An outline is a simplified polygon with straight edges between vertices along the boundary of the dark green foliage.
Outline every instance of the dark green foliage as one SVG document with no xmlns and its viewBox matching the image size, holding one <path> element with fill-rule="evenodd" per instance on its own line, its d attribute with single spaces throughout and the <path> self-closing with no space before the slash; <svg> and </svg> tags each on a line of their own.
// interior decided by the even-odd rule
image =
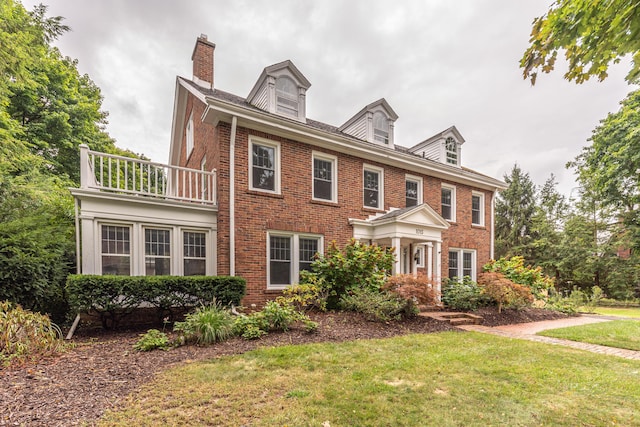
<svg viewBox="0 0 640 427">
<path fill-rule="evenodd" d="M 240 277 L 222 276 L 110 276 L 88 275 L 70 275 L 67 280 L 66 290 L 72 310 L 79 312 L 95 312 L 99 314 L 103 327 L 108 328 L 117 327 L 121 318 L 131 313 L 143 303 L 156 307 L 161 317 L 176 308 L 180 311 L 186 308 L 209 304 L 214 300 L 223 305 L 239 305 L 246 289 L 246 281 Z"/>
<path fill-rule="evenodd" d="M 181 343 L 190 342 L 207 345 L 226 340 L 234 335 L 234 317 L 229 311 L 218 304 L 215 303 L 208 306 L 199 308 L 194 312 L 188 314 L 183 322 L 176 322 L 174 325 L 174 331 L 180 333 L 182 338 L 180 340 Z"/>
<path fill-rule="evenodd" d="M 246 339 L 256 339 L 261 337 L 272 331 L 286 331 L 293 325 L 298 322 L 302 323 L 307 332 L 314 332 L 317 328 L 317 323 L 312 321 L 308 316 L 298 310 L 289 302 L 283 299 L 276 301 L 269 301 L 261 311 L 255 312 L 248 315 L 242 315 L 237 318 L 234 325 L 234 330 L 236 334 L 241 336 Z"/>
<path fill-rule="evenodd" d="M 408 316 L 415 315 L 414 308 L 414 304 L 392 292 L 369 289 L 370 288 L 357 288 L 351 290 L 342 296 L 339 303 L 340 308 L 347 311 L 352 311 L 362 313 L 367 320 L 384 322 L 392 320 L 400 320 L 404 316 Z"/>
<path fill-rule="evenodd" d="M 283 295 L 277 298 L 278 303 L 292 306 L 298 311 L 306 311 L 314 309 L 322 311 L 325 311 L 330 290 L 325 281 L 318 275 L 304 270 L 301 274 L 300 283 L 292 285 L 283 290 Z"/>
<path fill-rule="evenodd" d="M 446 307 L 456 310 L 475 310 L 480 307 L 489 305 L 490 301 L 487 297 L 483 295 L 481 287 L 466 275 L 461 281 L 445 279 L 442 288 L 442 301 Z"/>
<path fill-rule="evenodd" d="M 140 334 L 140 338 L 134 345 L 134 349 L 138 351 L 149 351 L 157 349 L 163 350 L 167 350 L 170 346 L 168 337 L 165 333 L 160 331 L 156 329 L 150 329 L 144 334 Z"/>
</svg>

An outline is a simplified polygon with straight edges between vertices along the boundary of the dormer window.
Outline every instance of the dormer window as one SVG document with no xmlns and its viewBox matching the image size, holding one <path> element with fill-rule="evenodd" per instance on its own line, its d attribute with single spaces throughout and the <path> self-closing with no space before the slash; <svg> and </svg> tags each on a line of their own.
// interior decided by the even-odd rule
<svg viewBox="0 0 640 427">
<path fill-rule="evenodd" d="M 374 137 L 374 141 L 382 143 L 388 146 L 389 142 L 389 127 L 388 120 L 384 113 L 378 111 L 373 114 L 373 123 Z"/>
<path fill-rule="evenodd" d="M 458 165 L 458 145 L 456 141 L 452 137 L 448 137 L 445 142 L 445 148 L 446 162 L 447 164 Z"/>
<path fill-rule="evenodd" d="M 276 108 L 277 112 L 289 115 L 294 117 L 298 117 L 298 86 L 288 77 L 282 76 L 277 78 L 275 86 L 276 90 Z"/>
</svg>

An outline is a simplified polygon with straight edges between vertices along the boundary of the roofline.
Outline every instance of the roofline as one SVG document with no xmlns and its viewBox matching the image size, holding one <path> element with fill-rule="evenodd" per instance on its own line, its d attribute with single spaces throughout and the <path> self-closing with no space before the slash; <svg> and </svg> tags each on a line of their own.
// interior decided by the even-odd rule
<svg viewBox="0 0 640 427">
<path fill-rule="evenodd" d="M 444 136 L 446 133 L 451 132 L 456 136 L 460 145 L 461 145 L 466 141 L 462 135 L 458 130 L 455 125 L 454 125 L 428 138 L 408 149 L 411 151 L 415 151 Z"/>
</svg>

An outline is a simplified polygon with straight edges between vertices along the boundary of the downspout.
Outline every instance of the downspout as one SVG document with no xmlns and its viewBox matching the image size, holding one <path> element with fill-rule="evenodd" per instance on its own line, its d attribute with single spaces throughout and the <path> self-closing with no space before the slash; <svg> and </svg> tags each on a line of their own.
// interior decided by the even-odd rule
<svg viewBox="0 0 640 427">
<path fill-rule="evenodd" d="M 229 211 L 229 232 L 230 240 L 229 244 L 230 256 L 229 276 L 235 276 L 235 146 L 237 122 L 237 117 L 233 116 L 232 118 L 230 139 L 229 162 Z"/>
<path fill-rule="evenodd" d="M 490 219 L 491 223 L 490 246 L 490 255 L 491 261 L 495 259 L 494 251 L 495 235 L 495 201 L 498 191 L 497 187 L 493 193 L 491 201 L 491 206 Z"/>
</svg>

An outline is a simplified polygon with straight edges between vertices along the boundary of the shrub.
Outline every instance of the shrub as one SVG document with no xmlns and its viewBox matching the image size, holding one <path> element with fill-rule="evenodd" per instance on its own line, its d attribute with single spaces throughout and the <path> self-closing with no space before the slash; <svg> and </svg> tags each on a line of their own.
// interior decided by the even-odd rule
<svg viewBox="0 0 640 427">
<path fill-rule="evenodd" d="M 156 329 L 150 329 L 144 334 L 140 334 L 140 338 L 134 345 L 134 349 L 138 351 L 150 351 L 155 349 L 166 350 L 170 347 L 168 338 L 166 334 Z"/>
<path fill-rule="evenodd" d="M 383 289 L 391 292 L 406 300 L 411 302 L 416 305 L 429 305 L 433 306 L 438 304 L 436 290 L 431 280 L 424 275 L 415 276 L 408 274 L 403 275 L 397 275 L 388 277 Z"/>
<path fill-rule="evenodd" d="M 193 342 L 206 345 L 225 340 L 234 335 L 234 317 L 230 312 L 224 309 L 219 305 L 214 303 L 208 306 L 199 308 L 194 312 L 188 314 L 183 322 L 175 322 L 173 331 L 181 333 L 181 342 Z"/>
<path fill-rule="evenodd" d="M 605 298 L 603 297 L 599 303 L 600 306 L 615 307 L 640 307 L 640 299 L 636 299 L 620 300 L 609 298 Z"/>
<path fill-rule="evenodd" d="M 218 276 L 124 276 L 70 275 L 67 280 L 67 292 L 71 308 L 77 312 L 97 313 L 104 329 L 116 328 L 123 317 L 127 316 L 144 303 L 157 307 L 159 318 L 164 318 L 169 311 L 169 317 L 173 317 L 172 309 L 176 308 L 182 311 L 188 308 L 209 304 L 214 300 L 224 305 L 239 304 L 245 293 L 246 281 L 240 277 Z"/>
<path fill-rule="evenodd" d="M 235 320 L 233 327 L 235 333 L 246 339 L 254 339 L 259 338 L 271 331 L 287 331 L 295 322 L 301 322 L 307 332 L 314 332 L 318 327 L 317 323 L 312 321 L 308 316 L 297 310 L 291 305 L 282 300 L 277 301 L 269 301 L 261 311 L 255 312 L 248 315 L 242 315 Z"/>
<path fill-rule="evenodd" d="M 400 320 L 404 314 L 415 314 L 406 300 L 390 292 L 384 291 L 380 291 L 367 288 L 356 288 L 343 295 L 339 302 L 340 308 L 347 311 L 352 311 L 362 313 L 367 320 L 384 322 L 392 320 Z"/>
<path fill-rule="evenodd" d="M 379 246 L 363 244 L 352 238 L 351 241 L 340 250 L 335 241 L 330 244 L 325 254 L 319 254 L 312 264 L 312 270 L 325 280 L 329 287 L 331 292 L 328 305 L 334 308 L 341 295 L 350 290 L 363 287 L 378 291 L 383 285 L 386 277 L 391 273 L 394 261 L 394 255 L 390 249 L 385 249 Z"/>
<path fill-rule="evenodd" d="M 264 318 L 260 312 L 257 312 L 250 315 L 242 315 L 237 317 L 234 322 L 233 329 L 235 334 L 241 336 L 245 339 L 251 340 L 252 339 L 257 339 L 267 334 L 268 327 L 265 322 Z"/>
<path fill-rule="evenodd" d="M 478 283 L 482 288 L 483 293 L 498 303 L 498 312 L 501 313 L 503 307 L 516 309 L 530 305 L 533 301 L 533 296 L 529 288 L 515 283 L 508 279 L 501 273 L 490 272 L 479 274 Z"/>
<path fill-rule="evenodd" d="M 65 350 L 66 346 L 61 339 L 62 334 L 58 326 L 52 323 L 47 315 L 24 310 L 20 305 L 16 305 L 8 301 L 0 302 L 0 363 L 5 364 L 30 358 L 35 359 L 39 357 L 54 354 Z"/>
<path fill-rule="evenodd" d="M 312 309 L 316 309 L 322 311 L 326 311 L 327 299 L 329 295 L 329 288 L 323 278 L 316 274 L 306 271 L 302 271 L 301 274 L 300 284 L 293 285 L 283 290 L 283 295 L 275 300 L 280 304 L 293 306 L 298 311 L 307 311 Z"/>
<path fill-rule="evenodd" d="M 506 278 L 517 284 L 523 285 L 529 288 L 536 299 L 546 299 L 551 288 L 553 288 L 554 283 L 553 279 L 543 274 L 541 267 L 534 268 L 530 266 L 524 266 L 524 258 L 521 256 L 516 256 L 509 259 L 503 257 L 498 260 L 492 260 L 483 267 L 484 272 L 495 272 L 503 274 Z"/>
<path fill-rule="evenodd" d="M 443 282 L 442 291 L 442 302 L 448 307 L 455 310 L 475 310 L 480 307 L 488 305 L 489 302 L 483 294 L 481 289 L 475 281 L 466 276 L 460 281 L 451 279 L 447 279 Z"/>
</svg>

